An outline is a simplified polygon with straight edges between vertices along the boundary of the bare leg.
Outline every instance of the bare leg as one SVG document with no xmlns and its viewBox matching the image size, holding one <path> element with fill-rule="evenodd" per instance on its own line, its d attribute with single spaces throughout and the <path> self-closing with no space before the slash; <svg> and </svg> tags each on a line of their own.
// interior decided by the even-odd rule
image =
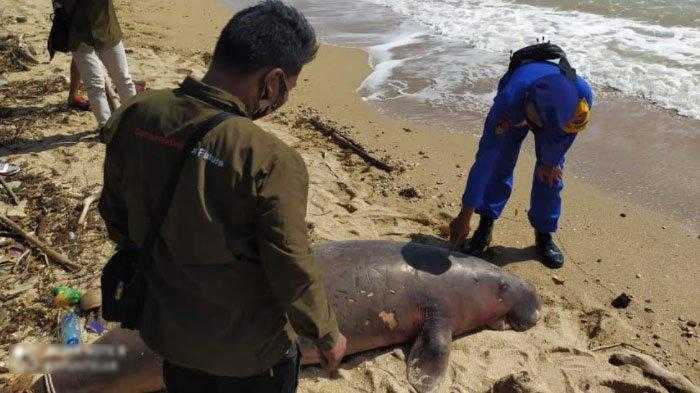
<svg viewBox="0 0 700 393">
<path fill-rule="evenodd" d="M 75 59 L 76 58 L 72 58 L 70 72 L 70 82 L 68 98 L 68 103 L 69 107 L 81 110 L 88 111 L 90 110 L 89 101 L 85 96 L 79 95 L 79 91 L 81 83 L 81 78 L 77 63 Z"/>
<path fill-rule="evenodd" d="M 78 92 L 81 80 L 79 71 L 75 59 L 72 59 L 71 63 L 70 74 L 70 83 L 68 99 L 69 102 L 77 100 Z"/>
</svg>

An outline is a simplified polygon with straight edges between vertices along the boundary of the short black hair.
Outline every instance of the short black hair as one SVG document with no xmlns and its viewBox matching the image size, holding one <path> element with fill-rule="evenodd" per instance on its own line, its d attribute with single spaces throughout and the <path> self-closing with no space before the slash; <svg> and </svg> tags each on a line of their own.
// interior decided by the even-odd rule
<svg viewBox="0 0 700 393">
<path fill-rule="evenodd" d="M 221 69 L 227 69 L 244 74 L 254 72 L 261 69 L 279 67 L 289 75 L 298 75 L 304 65 L 314 60 L 318 47 L 315 31 L 303 14 L 295 8 L 277 0 L 267 0 L 236 13 L 223 29 L 218 40 L 212 59 L 212 66 Z"/>
</svg>

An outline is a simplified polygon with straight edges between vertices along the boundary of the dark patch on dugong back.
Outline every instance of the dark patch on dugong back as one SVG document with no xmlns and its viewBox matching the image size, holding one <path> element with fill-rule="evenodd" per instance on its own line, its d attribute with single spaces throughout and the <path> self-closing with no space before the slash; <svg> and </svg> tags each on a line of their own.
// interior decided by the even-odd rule
<svg viewBox="0 0 700 393">
<path fill-rule="evenodd" d="M 451 260 L 449 259 L 450 251 L 446 249 L 439 249 L 434 247 L 412 242 L 404 245 L 401 249 L 401 254 L 407 264 L 416 269 L 434 275 L 440 275 L 446 272 L 451 268 L 452 264 Z"/>
</svg>

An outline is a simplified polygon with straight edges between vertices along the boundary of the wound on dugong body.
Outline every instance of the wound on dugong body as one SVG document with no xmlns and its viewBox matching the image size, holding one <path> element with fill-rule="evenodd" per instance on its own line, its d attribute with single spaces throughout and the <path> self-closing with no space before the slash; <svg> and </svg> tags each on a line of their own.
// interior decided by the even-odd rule
<svg viewBox="0 0 700 393">
<path fill-rule="evenodd" d="M 378 316 L 387 327 L 391 330 L 395 330 L 398 325 L 398 323 L 393 312 L 392 313 L 384 311 L 381 311 L 378 315 Z"/>
</svg>

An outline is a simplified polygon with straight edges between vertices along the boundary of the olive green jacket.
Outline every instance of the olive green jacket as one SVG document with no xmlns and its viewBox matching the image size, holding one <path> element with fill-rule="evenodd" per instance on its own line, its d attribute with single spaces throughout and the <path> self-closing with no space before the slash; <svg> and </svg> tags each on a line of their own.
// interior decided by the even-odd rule
<svg viewBox="0 0 700 393">
<path fill-rule="evenodd" d="M 239 377 L 260 374 L 277 363 L 292 346 L 296 333 L 313 340 L 323 349 L 332 348 L 338 336 L 338 328 L 308 244 L 305 220 L 308 188 L 308 174 L 300 154 L 257 126 L 247 116 L 237 116 L 226 120 L 207 134 L 185 165 L 169 211 L 152 252 L 156 271 L 147 275 L 150 291 L 139 332 L 147 345 L 173 363 L 219 375 Z M 148 92 L 137 96 L 115 113 L 103 129 L 101 137 L 108 143 L 104 167 L 104 183 L 99 209 L 112 239 L 121 244 L 128 240 L 141 245 L 147 231 L 149 217 L 165 184 L 168 171 L 180 153 L 192 126 L 221 111 L 245 113 L 245 107 L 236 97 L 187 77 L 179 88 Z"/>
<path fill-rule="evenodd" d="M 100 49 L 113 47 L 121 41 L 122 35 L 112 0 L 62 0 L 67 13 L 71 18 L 69 33 L 69 47 L 71 51 L 76 50 L 82 42 L 99 50 Z"/>
</svg>

